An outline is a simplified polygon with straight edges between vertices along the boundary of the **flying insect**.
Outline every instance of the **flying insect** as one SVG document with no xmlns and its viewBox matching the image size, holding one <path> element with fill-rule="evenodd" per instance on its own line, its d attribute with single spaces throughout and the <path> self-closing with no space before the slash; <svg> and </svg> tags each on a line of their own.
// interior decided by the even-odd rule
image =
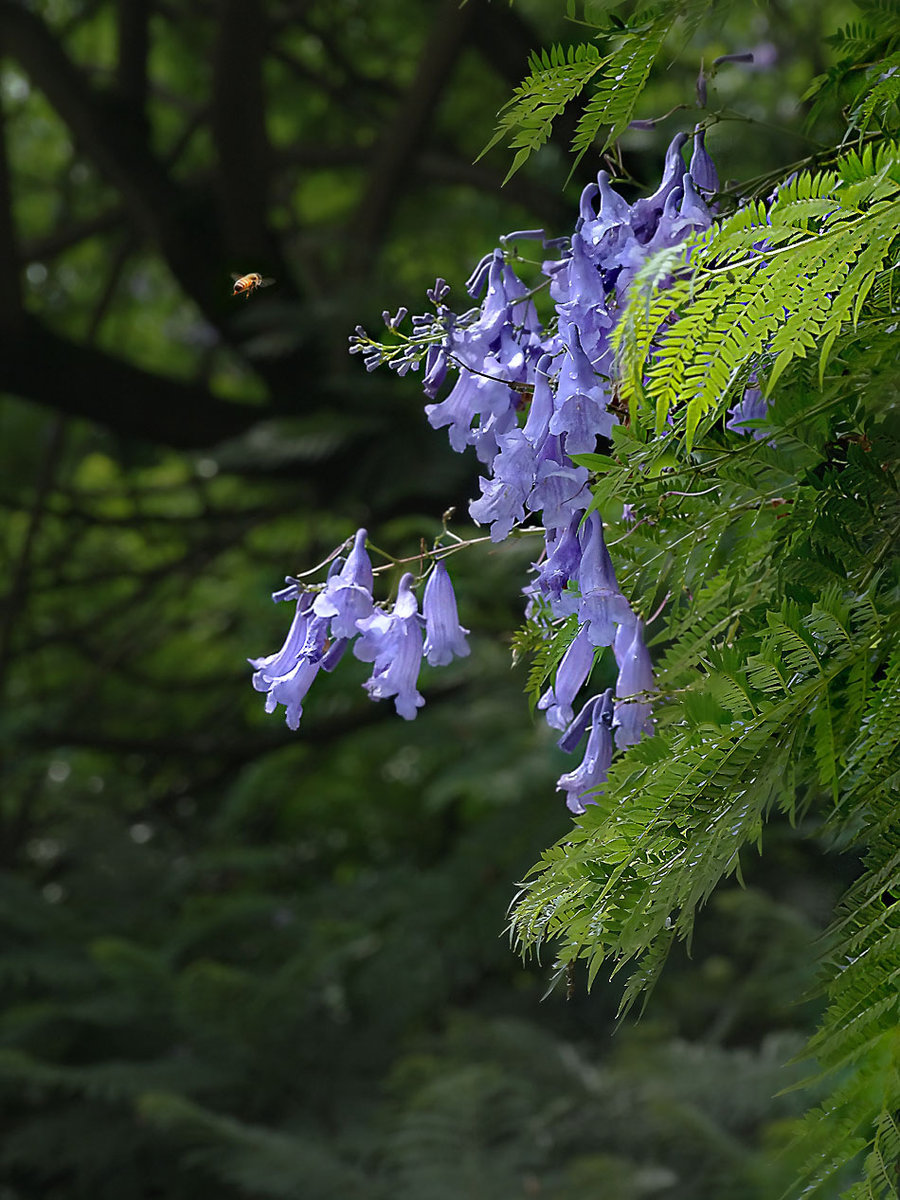
<svg viewBox="0 0 900 1200">
<path fill-rule="evenodd" d="M 233 284 L 233 296 L 243 295 L 248 298 L 251 293 L 259 288 L 269 286 L 276 281 L 272 278 L 263 277 L 258 273 L 249 273 L 244 275 L 232 274 Z"/>
</svg>

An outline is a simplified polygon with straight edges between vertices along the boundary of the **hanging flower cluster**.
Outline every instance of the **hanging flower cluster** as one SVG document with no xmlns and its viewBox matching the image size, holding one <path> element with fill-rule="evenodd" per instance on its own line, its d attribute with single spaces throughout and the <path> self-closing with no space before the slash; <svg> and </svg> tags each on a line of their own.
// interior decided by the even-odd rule
<svg viewBox="0 0 900 1200">
<path fill-rule="evenodd" d="M 346 559 L 335 558 L 323 590 L 304 590 L 298 581 L 289 579 L 287 587 L 273 594 L 273 601 L 296 601 L 295 614 L 282 649 L 270 656 L 249 660 L 255 671 L 252 680 L 255 690 L 267 693 L 266 712 L 273 712 L 279 704 L 285 705 L 287 726 L 297 730 L 306 694 L 320 670 L 332 671 L 354 639 L 353 652 L 359 660 L 373 664 L 372 674 L 364 685 L 372 700 L 393 698 L 398 715 L 412 721 L 425 701 L 416 688 L 423 653 L 430 665 L 442 665 L 469 654 L 465 631 L 459 623 L 454 592 L 444 564 L 437 560 L 428 577 L 420 615 L 411 572 L 401 576 L 396 600 L 389 611 L 375 603 L 373 596 L 374 575 L 365 545 L 367 532 L 359 529 Z"/>
<path fill-rule="evenodd" d="M 427 419 L 434 429 L 446 428 L 454 451 L 472 447 L 484 470 L 469 515 L 499 543 L 526 519 L 540 519 L 544 544 L 526 591 L 529 615 L 541 619 L 549 630 L 575 615 L 577 630 L 538 706 L 569 754 L 585 743 L 582 765 L 559 778 L 570 811 L 581 814 L 602 789 L 613 753 L 653 733 L 650 700 L 654 682 L 642 624 L 619 587 L 605 542 L 601 515 L 591 507 L 588 471 L 572 457 L 595 451 L 618 419 L 611 406 L 613 364 L 610 337 L 635 275 L 648 256 L 710 226 L 713 217 L 704 198 L 719 189 L 717 175 L 698 128 L 689 169 L 681 155 L 688 137 L 678 133 L 667 151 L 661 185 L 652 195 L 629 205 L 612 187 L 605 171 L 582 193 L 573 236 L 549 241 L 539 229 L 513 233 L 479 263 L 465 287 L 478 306 L 458 315 L 444 303 L 450 290 L 440 278 L 427 294 L 434 311 L 411 318 L 412 335 L 399 332 L 407 310 L 383 318 L 401 342 L 389 346 L 373 342 L 360 326 L 351 340 L 351 353 L 361 353 L 369 371 L 383 363 L 402 374 L 422 367 Z M 355 656 L 374 665 L 366 688 L 374 699 L 394 697 L 398 714 L 412 720 L 423 701 L 415 686 L 423 649 L 430 663 L 439 664 L 468 652 L 446 569 L 437 561 L 424 592 L 424 620 L 419 614 L 411 575 L 405 575 L 390 613 L 374 605 L 372 575 L 361 530 L 346 561 L 333 569 L 323 591 L 314 597 L 292 584 L 274 599 L 296 599 L 297 611 L 284 647 L 276 655 L 255 661 L 254 686 L 268 693 L 267 710 L 285 704 L 289 726 L 298 725 L 303 697 L 319 668 L 331 669 L 353 637 Z M 531 293 L 509 262 L 508 245 L 523 239 L 539 240 L 551 256 L 540 266 L 556 311 L 552 323 L 541 325 Z M 589 678 L 604 648 L 611 648 L 619 671 L 615 687 L 591 696 Z M 450 371 L 457 379 L 440 399 Z M 589 694 L 576 713 L 575 704 L 584 691 Z"/>
</svg>

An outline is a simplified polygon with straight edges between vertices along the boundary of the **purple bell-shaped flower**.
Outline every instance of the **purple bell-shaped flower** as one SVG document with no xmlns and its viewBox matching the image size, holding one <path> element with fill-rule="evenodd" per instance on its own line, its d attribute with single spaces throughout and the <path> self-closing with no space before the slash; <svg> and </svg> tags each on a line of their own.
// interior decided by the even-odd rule
<svg viewBox="0 0 900 1200">
<path fill-rule="evenodd" d="M 455 595 L 449 575 L 442 561 L 437 561 L 426 585 L 423 600 L 425 624 L 424 653 L 429 664 L 433 666 L 446 665 L 454 657 L 465 657 L 471 652 L 465 637 L 469 631 L 463 628 L 459 622 Z"/>
<path fill-rule="evenodd" d="M 578 768 L 561 776 L 557 784 L 557 791 L 565 791 L 567 807 L 577 816 L 586 812 L 586 806 L 597 802 L 597 797 L 605 782 L 612 758 L 613 749 L 611 732 L 612 712 L 612 688 L 591 700 L 578 715 L 560 740 L 560 747 L 572 752 L 585 731 L 589 731 L 585 754 L 582 762 Z"/>
<path fill-rule="evenodd" d="M 573 718 L 573 701 L 589 676 L 593 666 L 594 650 L 587 635 L 586 627 L 582 627 L 568 647 L 558 666 L 553 686 L 546 691 L 537 704 L 538 709 L 545 712 L 548 725 L 559 730 L 565 730 Z"/>
<path fill-rule="evenodd" d="M 362 661 L 373 663 L 373 673 L 364 685 L 371 698 L 377 700 L 394 697 L 397 714 L 411 721 L 425 701 L 416 688 L 423 650 L 422 618 L 418 615 L 418 604 L 412 589 L 413 576 L 407 572 L 400 580 L 397 599 L 390 614 L 378 608 L 373 615 L 358 623 L 361 636 L 354 646 L 354 655 Z"/>
<path fill-rule="evenodd" d="M 643 697 L 654 690 L 654 684 L 651 661 L 643 637 L 643 623 L 636 620 L 632 639 L 621 665 L 616 685 L 616 700 L 613 720 L 616 746 L 622 749 L 639 741 L 642 735 L 652 736 L 651 704 Z"/>
<path fill-rule="evenodd" d="M 332 635 L 337 638 L 349 638 L 355 636 L 357 629 L 357 622 L 371 615 L 374 608 L 374 602 L 372 597 L 373 575 L 370 559 L 365 549 L 367 531 L 362 528 L 357 531 L 351 551 L 338 573 L 329 577 L 323 592 L 316 597 L 313 606 L 316 616 L 330 619 Z"/>
</svg>

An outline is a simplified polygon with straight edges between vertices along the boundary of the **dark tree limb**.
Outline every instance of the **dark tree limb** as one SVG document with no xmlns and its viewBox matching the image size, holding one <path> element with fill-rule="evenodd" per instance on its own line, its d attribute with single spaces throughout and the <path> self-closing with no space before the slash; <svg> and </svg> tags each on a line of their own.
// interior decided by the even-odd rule
<svg viewBox="0 0 900 1200">
<path fill-rule="evenodd" d="M 34 549 L 47 506 L 49 496 L 53 487 L 64 444 L 67 420 L 64 415 L 57 413 L 50 421 L 46 447 L 35 483 L 34 495 L 23 540 L 12 571 L 8 589 L 3 599 L 0 627 L 0 695 L 4 694 L 7 670 L 12 656 L 13 635 L 18 618 L 27 601 Z"/>
<path fill-rule="evenodd" d="M 0 106 L 0 282 L 0 328 L 6 329 L 14 338 L 20 329 L 22 316 L 22 300 L 20 274 L 12 210 L 11 178 L 6 147 L 4 110 Z"/>
<path fill-rule="evenodd" d="M 149 22 L 152 9 L 152 0 L 117 0 L 118 52 L 116 87 L 118 94 L 131 111 L 135 118 L 146 126 L 145 109 L 148 87 L 147 67 L 149 51 Z"/>
<path fill-rule="evenodd" d="M 59 229 L 22 245 L 18 253 L 18 261 L 23 264 L 37 260 L 52 258 L 82 241 L 99 234 L 109 233 L 126 225 L 128 221 L 128 211 L 120 205 L 87 220 L 63 223 Z M 195 108 L 189 114 L 183 128 L 175 142 L 165 156 L 165 165 L 168 170 L 176 165 L 203 121 L 205 114 L 204 110 Z M 196 186 L 203 183 L 201 178 Z"/>
<path fill-rule="evenodd" d="M 79 243 L 95 236 L 105 234 L 121 228 L 128 222 L 127 213 L 123 207 L 117 206 L 90 218 L 65 224 L 42 236 L 20 242 L 17 251 L 17 261 L 20 266 L 31 262 L 51 260 Z"/>
<path fill-rule="evenodd" d="M 121 435 L 148 440 L 181 449 L 204 448 L 244 431 L 261 418 L 261 409 L 229 403 L 192 384 L 147 372 L 107 353 L 68 340 L 43 327 L 35 318 L 25 315 L 20 336 L 5 346 L 0 362 L 0 389 L 71 415 L 97 421 Z"/>
<path fill-rule="evenodd" d="M 210 264 L 221 264 L 221 239 L 209 216 L 209 209 L 177 186 L 141 136 L 141 127 L 111 98 L 94 90 L 42 21 L 15 0 L 0 0 L 0 40 L 66 123 L 80 146 L 109 180 L 118 188 L 135 225 L 161 252 L 186 294 L 193 298 L 208 315 L 216 312 L 214 281 Z"/>
<path fill-rule="evenodd" d="M 259 0 L 219 0 L 216 43 L 213 56 L 212 134 L 218 157 L 218 167 L 215 191 L 226 245 L 231 256 L 242 263 L 240 271 L 267 271 L 273 253 L 267 223 L 270 159 L 266 129 L 262 71 L 266 48 L 266 22 Z"/>
<path fill-rule="evenodd" d="M 353 218 L 352 265 L 357 273 L 363 275 L 368 271 L 386 232 L 400 196 L 406 191 L 412 166 L 464 45 L 466 35 L 482 6 L 474 1 L 460 8 L 459 0 L 443 0 L 421 55 L 414 79 L 407 93 L 398 103 L 394 119 L 384 130 L 372 163 L 363 197 Z"/>
</svg>

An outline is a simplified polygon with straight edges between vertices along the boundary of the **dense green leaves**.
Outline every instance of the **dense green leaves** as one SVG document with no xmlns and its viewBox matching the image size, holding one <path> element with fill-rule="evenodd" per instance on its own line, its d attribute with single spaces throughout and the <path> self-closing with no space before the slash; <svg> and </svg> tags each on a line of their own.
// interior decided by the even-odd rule
<svg viewBox="0 0 900 1200">
<path fill-rule="evenodd" d="M 669 11 L 666 15 L 654 14 L 638 26 L 613 30 L 613 36 L 621 40 L 619 46 L 603 57 L 592 43 L 567 48 L 558 46 L 531 56 L 529 62 L 530 72 L 503 110 L 498 127 L 482 154 L 504 139 L 509 138 L 509 148 L 517 151 L 507 174 L 507 180 L 548 140 L 555 121 L 582 92 L 586 85 L 597 77 L 593 92 L 579 119 L 572 145 L 575 156 L 573 171 L 584 155 L 598 142 L 601 131 L 608 130 L 600 146 L 604 151 L 627 127 L 671 23 Z"/>
<path fill-rule="evenodd" d="M 656 736 L 619 757 L 595 803 L 533 869 L 513 912 L 512 927 L 521 948 L 539 950 L 550 940 L 561 963 L 587 962 L 589 979 L 628 967 L 624 1011 L 656 984 L 677 943 L 692 944 L 699 911 L 728 876 L 742 877 L 748 854 L 766 853 L 767 829 L 780 813 L 797 823 L 812 818 L 845 848 L 859 847 L 864 869 L 842 900 L 827 938 L 822 986 L 829 1005 L 807 1051 L 827 1092 L 797 1139 L 798 1194 L 896 1198 L 900 1145 L 900 989 L 900 860 L 896 832 L 900 796 L 897 650 L 900 627 L 900 443 L 896 399 L 900 377 L 894 273 L 900 225 L 900 160 L 892 134 L 896 127 L 896 5 L 866 5 L 872 26 L 848 27 L 834 40 L 846 59 L 809 91 L 824 94 L 854 82 L 851 129 L 870 132 L 858 149 L 818 155 L 829 168 L 791 173 L 768 199 L 747 195 L 708 231 L 651 259 L 639 273 L 628 307 L 613 332 L 618 355 L 617 396 L 630 419 L 614 435 L 609 456 L 585 457 L 620 578 L 655 630 L 657 673 Z M 769 402 L 768 416 L 739 438 L 722 429 L 726 410 L 757 380 Z M 633 527 L 617 518 L 623 501 L 637 520 Z"/>
<path fill-rule="evenodd" d="M 582 47 L 562 4 L 164 3 L 0 2 L 3 44 L 0 218 L 4 594 L 0 618 L 3 778 L 0 793 L 0 1197 L 4 1200 L 241 1200 L 288 1196 L 418 1200 L 521 1196 L 773 1200 L 797 1178 L 820 1197 L 891 1197 L 897 1156 L 897 542 L 896 145 L 897 5 L 703 3 L 567 5 L 599 38 Z M 647 621 L 659 683 L 658 736 L 620 759 L 602 801 L 573 827 L 552 787 L 563 763 L 546 728 L 526 714 L 574 632 L 522 630 L 511 641 L 532 670 L 509 672 L 509 639 L 532 549 L 523 541 L 453 559 L 473 656 L 444 679 L 427 678 L 428 707 L 409 725 L 365 703 L 354 666 L 324 682 L 299 737 L 264 717 L 243 660 L 276 647 L 285 622 L 266 594 L 366 522 L 388 550 L 413 555 L 451 502 L 463 513 L 477 471 L 426 429 L 412 385 L 389 390 L 343 355 L 348 330 L 446 275 L 456 287 L 500 232 L 529 225 L 565 234 L 597 153 L 631 196 L 657 177 L 664 142 L 700 119 L 726 185 L 721 226 L 708 241 L 654 260 L 621 330 L 631 419 L 588 465 L 620 580 Z M 720 420 L 752 369 L 776 380 L 766 438 L 732 438 Z M 513 917 L 522 941 L 549 953 L 524 969 L 499 935 L 515 881 L 553 840 Z M 235 306 L 229 273 L 260 268 L 279 286 Z M 502 114 L 492 157 L 470 164 L 521 71 L 530 73 Z M 791 108 L 818 71 L 811 144 Z M 514 180 L 498 197 L 499 141 L 511 144 Z M 646 1004 L 644 1022 L 613 1027 L 619 1005 Z M 753 48 L 757 64 L 716 68 L 716 58 Z M 673 420 L 671 435 L 657 437 L 657 401 Z M 577 183 L 560 192 L 574 140 Z M 748 301 L 755 331 L 734 343 Z M 631 117 L 657 119 L 659 129 L 627 130 Z M 823 48 L 818 23 L 845 31 Z M 709 100 L 695 109 L 701 62 Z M 778 182 L 776 209 L 759 205 Z"/>
<path fill-rule="evenodd" d="M 889 262 L 900 222 L 900 160 L 892 146 L 884 146 L 875 158 L 869 149 L 864 168 L 855 157 L 835 173 L 804 175 L 780 188 L 774 204 L 750 203 L 679 254 L 667 253 L 664 267 L 651 261 L 641 274 L 627 319 L 617 327 L 622 397 L 633 407 L 643 397 L 654 406 L 657 434 L 661 432 L 672 409 L 683 408 L 686 448 L 690 451 L 701 422 L 721 415 L 728 400 L 754 371 L 764 382 L 767 396 L 794 359 L 816 353 L 821 380 L 836 338 L 849 326 L 856 327 L 866 299 Z M 675 275 L 668 286 L 658 287 L 661 270 Z"/>
</svg>

